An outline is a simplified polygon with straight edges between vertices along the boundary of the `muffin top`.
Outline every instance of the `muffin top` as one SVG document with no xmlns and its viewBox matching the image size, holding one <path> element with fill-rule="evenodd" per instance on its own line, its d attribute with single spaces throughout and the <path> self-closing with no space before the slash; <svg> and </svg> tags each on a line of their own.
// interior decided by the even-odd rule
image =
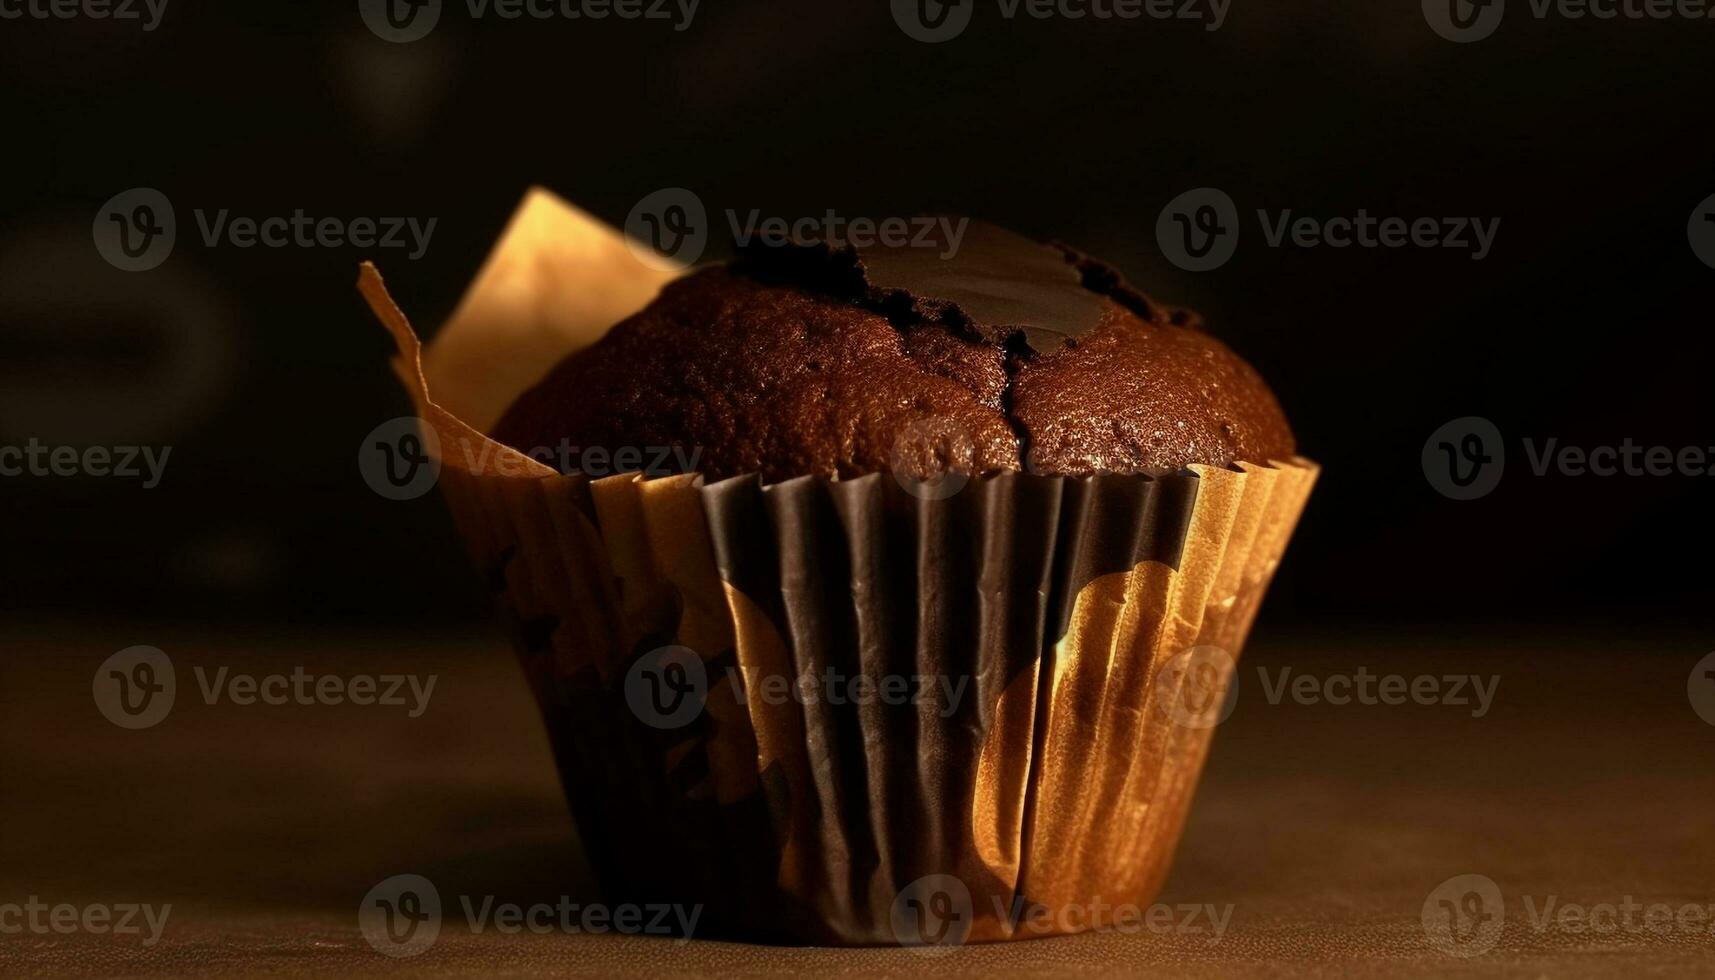
<svg viewBox="0 0 1715 980">
<path fill-rule="evenodd" d="M 1044 245 L 974 221 L 959 238 L 886 246 L 752 240 L 730 265 L 703 269 L 667 286 L 655 302 L 582 351 L 570 354 L 516 400 L 494 428 L 493 438 L 562 469 L 596 471 L 585 459 L 635 468 L 658 460 L 717 479 L 757 472 L 769 483 L 809 474 L 842 478 L 889 470 L 915 478 L 1006 470 L 1063 475 L 1176 472 L 1193 463 L 1265 462 L 1292 456 L 1295 442 L 1278 402 L 1255 370 L 1199 327 L 1193 314 L 1157 305 L 1100 263 L 1061 245 Z"/>
</svg>

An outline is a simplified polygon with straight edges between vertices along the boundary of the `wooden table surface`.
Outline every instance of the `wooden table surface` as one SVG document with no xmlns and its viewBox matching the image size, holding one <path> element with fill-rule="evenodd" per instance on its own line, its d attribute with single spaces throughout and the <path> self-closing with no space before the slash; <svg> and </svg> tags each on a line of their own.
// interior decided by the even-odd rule
<svg viewBox="0 0 1715 980">
<path fill-rule="evenodd" d="M 1688 679 L 1715 639 L 1691 635 L 1594 637 L 1562 630 L 1336 630 L 1257 640 L 1240 666 L 1237 708 L 1221 728 L 1163 903 L 1231 908 L 1224 933 L 1110 932 L 946 951 L 789 949 L 604 934 L 506 935 L 448 920 L 427 952 L 401 960 L 377 954 L 360 934 L 356 911 L 369 888 L 399 872 L 426 875 L 443 895 L 494 896 L 503 903 L 594 899 L 531 698 L 498 633 L 412 638 L 383 634 L 62 624 L 7 629 L 0 638 L 0 926 L 8 903 L 172 905 L 158 941 L 83 931 L 0 931 L 0 976 L 809 976 L 1050 976 L 1069 970 L 1139 976 L 1706 976 L 1715 974 L 1715 919 L 1685 913 L 1667 928 L 1604 918 L 1604 906 L 1715 906 L 1715 727 L 1698 716 Z M 427 711 L 410 719 L 404 707 L 204 703 L 193 671 L 432 674 L 438 679 Z M 1488 712 L 1470 704 L 1270 703 L 1284 667 L 1319 681 L 1358 673 L 1499 678 Z M 166 650 L 181 686 L 172 714 L 151 729 L 122 730 L 96 709 L 91 678 L 107 655 L 138 643 Z M 1464 873 L 1488 876 L 1503 895 L 1500 933 L 1484 953 L 1456 958 L 1429 937 L 1422 914 L 1437 886 Z"/>
</svg>

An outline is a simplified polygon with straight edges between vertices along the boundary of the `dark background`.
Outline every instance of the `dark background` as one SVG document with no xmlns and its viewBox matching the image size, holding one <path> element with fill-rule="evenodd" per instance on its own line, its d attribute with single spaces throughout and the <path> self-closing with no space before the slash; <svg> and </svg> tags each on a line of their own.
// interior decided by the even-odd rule
<svg viewBox="0 0 1715 980">
<path fill-rule="evenodd" d="M 475 21 L 455 2 L 426 40 L 390 45 L 367 32 L 354 5 L 172 4 L 159 28 L 86 20 L 0 22 L 6 134 L 0 207 L 0 444 L 172 445 L 163 483 L 152 492 L 124 479 L 0 478 L 0 610 L 10 617 L 451 624 L 489 616 L 437 497 L 390 503 L 366 488 L 355 463 L 362 436 L 410 407 L 386 365 L 390 344 L 352 288 L 358 261 L 377 258 L 395 295 L 423 329 L 446 317 L 526 188 L 539 182 L 615 224 L 656 188 L 688 186 L 716 213 L 894 215 L 944 207 L 1087 248 L 1164 300 L 1192 305 L 1273 383 L 1322 479 L 1264 616 L 1301 625 L 1627 622 L 1696 625 L 1711 592 L 1715 478 L 1533 477 L 1519 440 L 1714 446 L 1710 333 L 1715 277 L 1685 240 L 1691 209 L 1715 191 L 1715 104 L 1709 99 L 1711 22 L 1535 21 L 1520 0 L 1494 38 L 1459 46 L 1434 35 L 1415 0 L 1236 1 L 1221 32 L 1182 22 L 1003 19 L 984 1 L 964 37 L 933 47 L 906 38 L 882 1 L 706 0 L 684 34 L 659 21 Z M 1362 208 L 1375 215 L 1501 217 L 1496 249 L 1481 263 L 1458 251 L 1264 248 L 1254 210 L 1334 217 Z M 439 220 L 422 260 L 389 250 L 203 247 L 191 214 L 196 208 L 259 217 L 408 215 Z M 1157 251 L 1155 219 L 1170 198 L 1201 185 L 1226 189 L 1246 216 L 1246 235 L 1233 262 L 1205 275 L 1178 271 Z M 1493 495 L 1470 503 L 1443 499 L 1424 479 L 1419 453 L 1434 428 L 1466 414 L 1491 418 L 1507 437 L 1509 472 Z M 128 275 L 100 261 L 89 229 L 102 202 L 139 185 L 161 189 L 178 210 L 178 248 L 159 270 Z"/>
</svg>

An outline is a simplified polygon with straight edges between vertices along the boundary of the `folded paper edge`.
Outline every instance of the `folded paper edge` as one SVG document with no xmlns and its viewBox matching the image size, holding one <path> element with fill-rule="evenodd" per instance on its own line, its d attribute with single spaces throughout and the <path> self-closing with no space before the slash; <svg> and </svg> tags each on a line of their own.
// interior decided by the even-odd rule
<svg viewBox="0 0 1715 980">
<path fill-rule="evenodd" d="M 566 356 L 599 340 L 612 326 L 647 306 L 665 285 L 684 274 L 687 268 L 540 186 L 527 191 L 452 314 L 423 351 L 424 376 L 432 383 L 440 404 L 478 430 L 489 430 L 510 404 Z"/>
<path fill-rule="evenodd" d="M 376 316 L 394 339 L 397 351 L 390 364 L 409 393 L 424 424 L 431 428 L 436 438 L 429 447 L 444 466 L 451 465 L 473 476 L 491 475 L 518 478 L 546 478 L 560 475 L 555 470 L 526 455 L 492 440 L 435 402 L 430 394 L 422 362 L 422 344 L 405 315 L 390 295 L 380 274 L 372 262 L 364 262 L 360 267 L 358 288 Z M 456 445 L 462 452 L 452 452 Z"/>
</svg>

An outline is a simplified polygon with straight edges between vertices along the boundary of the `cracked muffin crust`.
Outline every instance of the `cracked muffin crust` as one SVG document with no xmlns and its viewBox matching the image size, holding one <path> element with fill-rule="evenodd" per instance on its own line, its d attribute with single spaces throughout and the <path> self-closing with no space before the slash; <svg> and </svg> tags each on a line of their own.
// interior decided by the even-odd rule
<svg viewBox="0 0 1715 980">
<path fill-rule="evenodd" d="M 666 287 L 657 300 L 590 347 L 567 357 L 513 404 L 491 433 L 497 440 L 546 460 L 568 459 L 553 447 L 679 447 L 710 480 L 753 472 L 772 482 L 809 474 L 846 477 L 888 470 L 913 477 L 1023 469 L 1044 474 L 1168 473 L 1194 463 L 1265 462 L 1293 455 L 1293 437 L 1278 403 L 1256 371 L 1196 325 L 1193 316 L 1156 305 L 1101 264 L 1067 248 L 1041 245 L 991 226 L 972 224 L 947 259 L 936 249 L 751 243 L 731 266 L 704 269 Z"/>
</svg>

